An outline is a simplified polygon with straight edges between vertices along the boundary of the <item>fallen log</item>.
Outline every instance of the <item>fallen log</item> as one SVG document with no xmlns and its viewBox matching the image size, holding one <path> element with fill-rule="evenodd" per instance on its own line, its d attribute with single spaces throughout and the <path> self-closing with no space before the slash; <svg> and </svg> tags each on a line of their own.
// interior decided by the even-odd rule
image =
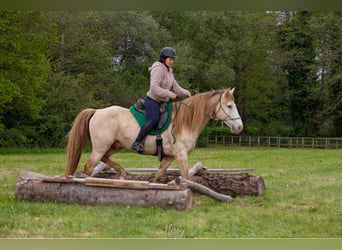
<svg viewBox="0 0 342 250">
<path fill-rule="evenodd" d="M 233 200 L 233 198 L 231 196 L 218 193 L 209 188 L 205 186 L 190 180 L 185 179 L 181 177 L 177 177 L 175 180 L 176 184 L 184 183 L 184 184 L 192 190 L 193 190 L 206 195 L 216 200 L 223 202 L 232 202 Z"/>
<path fill-rule="evenodd" d="M 15 196 L 17 200 L 40 201 L 38 202 L 54 201 L 66 203 L 73 203 L 89 205 L 135 205 L 145 207 L 154 207 L 170 208 L 178 210 L 184 210 L 192 207 L 192 193 L 190 189 L 184 188 L 165 189 L 165 186 L 158 188 L 158 184 L 152 184 L 153 188 L 136 189 L 128 186 L 130 184 L 119 184 L 127 186 L 125 188 L 118 188 L 99 186 L 92 186 L 86 185 L 88 179 L 78 179 L 74 180 L 69 178 L 56 178 L 50 177 L 27 171 L 22 171 L 19 176 L 16 187 Z M 140 187 L 145 185 L 145 181 L 137 185 Z M 53 181 L 53 178 L 58 180 Z"/>
</svg>

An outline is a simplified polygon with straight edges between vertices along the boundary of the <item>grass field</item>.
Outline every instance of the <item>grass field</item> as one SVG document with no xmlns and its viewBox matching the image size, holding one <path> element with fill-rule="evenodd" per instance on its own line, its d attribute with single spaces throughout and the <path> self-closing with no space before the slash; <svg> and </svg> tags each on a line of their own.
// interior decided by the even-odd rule
<svg viewBox="0 0 342 250">
<path fill-rule="evenodd" d="M 203 195 L 195 194 L 193 208 L 185 211 L 168 210 L 155 207 L 149 208 L 126 206 L 91 206 L 64 204 L 51 202 L 45 203 L 17 201 L 14 196 L 17 177 L 22 169 L 50 175 L 62 175 L 65 167 L 65 153 L 61 150 L 0 150 L 0 238 L 342 238 L 342 150 L 287 149 L 261 148 L 218 148 L 197 149 L 190 157 L 190 166 L 201 160 L 209 168 L 257 168 L 250 174 L 264 176 L 266 188 L 265 195 L 258 197 L 238 197 L 231 203 L 221 203 Z M 127 167 L 158 167 L 158 162 L 156 158 L 124 152 L 116 155 L 118 162 Z M 82 154 L 80 170 L 90 152 Z"/>
</svg>

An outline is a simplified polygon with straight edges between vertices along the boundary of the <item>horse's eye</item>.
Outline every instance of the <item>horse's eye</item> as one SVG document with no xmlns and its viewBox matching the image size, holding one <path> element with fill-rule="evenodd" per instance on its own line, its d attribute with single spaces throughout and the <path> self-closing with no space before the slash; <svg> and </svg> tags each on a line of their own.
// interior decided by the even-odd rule
<svg viewBox="0 0 342 250">
<path fill-rule="evenodd" d="M 228 105 L 226 106 L 230 109 L 232 109 L 232 105 Z"/>
</svg>

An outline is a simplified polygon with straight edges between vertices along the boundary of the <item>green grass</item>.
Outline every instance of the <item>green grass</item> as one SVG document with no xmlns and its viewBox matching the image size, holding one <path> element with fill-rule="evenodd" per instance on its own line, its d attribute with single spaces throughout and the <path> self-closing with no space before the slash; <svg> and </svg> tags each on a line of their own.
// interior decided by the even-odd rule
<svg viewBox="0 0 342 250">
<path fill-rule="evenodd" d="M 0 238 L 342 238 L 342 151 L 335 150 L 253 148 L 220 148 L 197 149 L 190 157 L 190 166 L 201 160 L 205 166 L 212 168 L 257 168 L 250 174 L 264 176 L 266 191 L 262 197 L 238 197 L 231 203 L 221 203 L 203 195 L 195 194 L 193 208 L 186 211 L 167 210 L 156 207 L 146 208 L 127 206 L 87 206 L 74 204 L 48 203 L 17 201 L 14 196 L 17 178 L 21 170 L 28 170 L 53 176 L 63 174 L 65 166 L 65 150 L 0 150 Z M 123 152 L 115 156 L 118 162 L 127 167 L 158 167 L 158 160 L 153 157 Z M 82 156 L 79 170 L 90 153 L 85 152 Z M 172 163 L 173 169 L 177 165 Z"/>
</svg>

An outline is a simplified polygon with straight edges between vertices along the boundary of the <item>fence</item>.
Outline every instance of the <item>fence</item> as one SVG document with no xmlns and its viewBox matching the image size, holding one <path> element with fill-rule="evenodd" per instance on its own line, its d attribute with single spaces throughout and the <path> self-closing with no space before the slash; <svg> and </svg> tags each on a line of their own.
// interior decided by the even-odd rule
<svg viewBox="0 0 342 250">
<path fill-rule="evenodd" d="M 337 149 L 342 148 L 342 137 L 326 138 L 297 137 L 289 137 L 267 136 L 236 136 L 214 135 L 207 135 L 207 144 L 218 144 L 226 146 L 246 146 L 250 147 L 254 146 L 265 147 L 276 147 L 299 148 L 314 148 Z"/>
</svg>

